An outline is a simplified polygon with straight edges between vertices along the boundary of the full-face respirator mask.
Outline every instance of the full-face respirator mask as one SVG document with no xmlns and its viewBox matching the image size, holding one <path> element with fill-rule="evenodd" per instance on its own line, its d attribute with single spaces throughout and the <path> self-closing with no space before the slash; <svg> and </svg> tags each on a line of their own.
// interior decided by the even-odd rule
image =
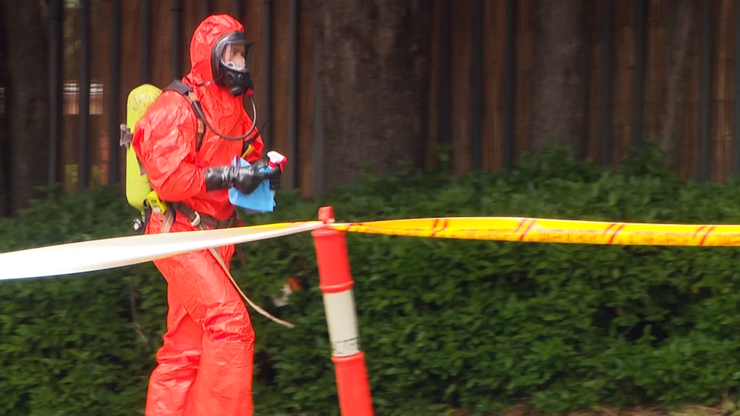
<svg viewBox="0 0 740 416">
<path fill-rule="evenodd" d="M 250 70 L 248 66 L 251 61 L 252 44 L 247 41 L 242 31 L 234 31 L 223 35 L 216 43 L 212 51 L 211 60 L 211 65 L 214 81 L 218 86 L 226 88 L 232 96 L 239 96 L 245 94 L 251 94 L 252 84 Z"/>
<path fill-rule="evenodd" d="M 196 102 L 195 108 L 210 130 L 223 139 L 236 141 L 245 139 L 252 134 L 256 126 L 257 120 L 256 107 L 253 96 L 253 85 L 250 71 L 252 48 L 252 43 L 247 41 L 243 31 L 235 31 L 224 34 L 216 41 L 211 54 L 211 68 L 213 76 L 213 81 L 217 86 L 227 89 L 230 95 L 237 97 L 245 94 L 250 99 L 253 117 L 252 126 L 246 134 L 236 137 L 232 137 L 224 135 L 215 130 L 205 117 L 200 104 Z"/>
</svg>

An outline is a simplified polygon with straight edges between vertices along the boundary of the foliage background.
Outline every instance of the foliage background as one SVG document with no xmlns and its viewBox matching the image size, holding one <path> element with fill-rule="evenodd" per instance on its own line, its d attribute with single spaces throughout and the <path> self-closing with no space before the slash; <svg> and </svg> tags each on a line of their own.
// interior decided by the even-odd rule
<svg viewBox="0 0 740 416">
<path fill-rule="evenodd" d="M 377 415 L 441 414 L 447 409 L 467 409 L 470 415 L 492 412 L 524 399 L 537 411 L 551 413 L 606 405 L 623 407 L 644 404 L 712 403 L 740 387 L 740 261 L 736 248 L 625 247 L 468 241 L 348 234 L 348 241 L 362 338 Z M 0 414 L 11 416 L 80 414 L 115 416 L 142 413 L 147 381 L 165 326 L 166 284 L 152 264 L 73 276 L 0 283 Z M 338 190 L 323 201 L 306 200 L 285 191 L 279 198 L 276 214 L 246 217 L 250 224 L 313 219 L 320 205 L 333 205 L 340 221 L 438 216 L 523 216 L 641 222 L 740 223 L 740 184 L 733 178 L 725 184 L 682 182 L 660 163 L 660 155 L 650 150 L 635 155 L 615 170 L 573 161 L 561 148 L 526 158 L 510 171 L 453 177 L 440 173 L 408 174 L 382 179 L 371 177 Z M 290 331 L 252 312 L 257 335 L 255 400 L 260 414 L 338 415 L 335 383 L 311 236 L 307 233 L 243 246 L 249 267 L 233 262 L 233 273 L 247 293 L 263 307 L 298 326 Z M 53 190 L 16 219 L 0 219 L 0 252 L 45 245 L 131 234 L 128 221 L 135 215 L 117 189 L 99 188 L 85 194 L 60 194 Z M 275 310 L 270 299 L 290 275 L 300 279 L 305 289 L 292 295 L 290 306 Z"/>
</svg>

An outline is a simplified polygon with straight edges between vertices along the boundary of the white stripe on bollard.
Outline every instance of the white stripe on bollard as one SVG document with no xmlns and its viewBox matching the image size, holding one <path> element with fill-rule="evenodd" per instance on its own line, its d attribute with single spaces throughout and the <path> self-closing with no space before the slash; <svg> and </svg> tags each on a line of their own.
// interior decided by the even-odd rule
<svg viewBox="0 0 740 416">
<path fill-rule="evenodd" d="M 360 352 L 359 336 L 353 296 L 353 291 L 350 289 L 346 291 L 338 293 L 327 293 L 323 294 L 324 303 L 329 335 L 332 348 L 332 355 L 338 357 L 349 356 Z"/>
</svg>

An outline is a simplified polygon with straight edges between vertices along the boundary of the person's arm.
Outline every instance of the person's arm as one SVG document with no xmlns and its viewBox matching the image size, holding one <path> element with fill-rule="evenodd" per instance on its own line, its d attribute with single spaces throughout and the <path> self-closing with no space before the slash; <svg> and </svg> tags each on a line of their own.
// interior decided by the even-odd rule
<svg viewBox="0 0 740 416">
<path fill-rule="evenodd" d="M 195 151 L 196 125 L 194 114 L 190 108 L 178 105 L 163 106 L 154 104 L 150 109 L 150 113 L 137 124 L 132 143 L 138 157 L 145 169 L 152 187 L 163 201 L 181 201 L 189 198 L 205 190 L 205 167 L 199 166 Z"/>
</svg>

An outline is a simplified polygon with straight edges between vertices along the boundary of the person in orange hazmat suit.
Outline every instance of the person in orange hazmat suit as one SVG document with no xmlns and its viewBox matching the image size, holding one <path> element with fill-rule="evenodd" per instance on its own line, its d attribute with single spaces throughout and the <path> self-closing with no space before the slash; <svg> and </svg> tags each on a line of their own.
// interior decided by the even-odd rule
<svg viewBox="0 0 740 416">
<path fill-rule="evenodd" d="M 210 229 L 234 225 L 236 208 L 229 202 L 228 191 L 232 186 L 247 195 L 267 178 L 273 190 L 279 189 L 281 167 L 262 174 L 260 170 L 268 166 L 262 158 L 264 142 L 244 109 L 241 95 L 253 93 L 245 53 L 249 46 L 244 37 L 244 27 L 229 15 L 212 15 L 201 22 L 195 30 L 190 46 L 191 71 L 180 81 L 190 88 L 201 105 L 208 127 L 202 135 L 202 146 L 197 150 L 198 125 L 195 111 L 187 97 L 166 88 L 137 124 L 132 141 L 136 154 L 148 175 L 152 188 L 175 215 L 168 232 L 195 231 L 194 215 Z M 168 284 L 167 331 L 163 338 L 163 345 L 156 355 L 158 365 L 151 374 L 146 401 L 145 416 L 247 416 L 253 414 L 252 383 L 254 332 L 247 309 L 226 273 L 208 250 L 202 250 L 154 261 Z M 162 233 L 164 215 L 152 213 L 145 228 L 145 234 Z M 217 248 L 226 266 L 234 254 L 234 245 Z M 235 156 L 243 156 L 252 166 L 232 167 Z M 251 136 L 241 140 L 233 140 L 251 130 Z"/>
</svg>

